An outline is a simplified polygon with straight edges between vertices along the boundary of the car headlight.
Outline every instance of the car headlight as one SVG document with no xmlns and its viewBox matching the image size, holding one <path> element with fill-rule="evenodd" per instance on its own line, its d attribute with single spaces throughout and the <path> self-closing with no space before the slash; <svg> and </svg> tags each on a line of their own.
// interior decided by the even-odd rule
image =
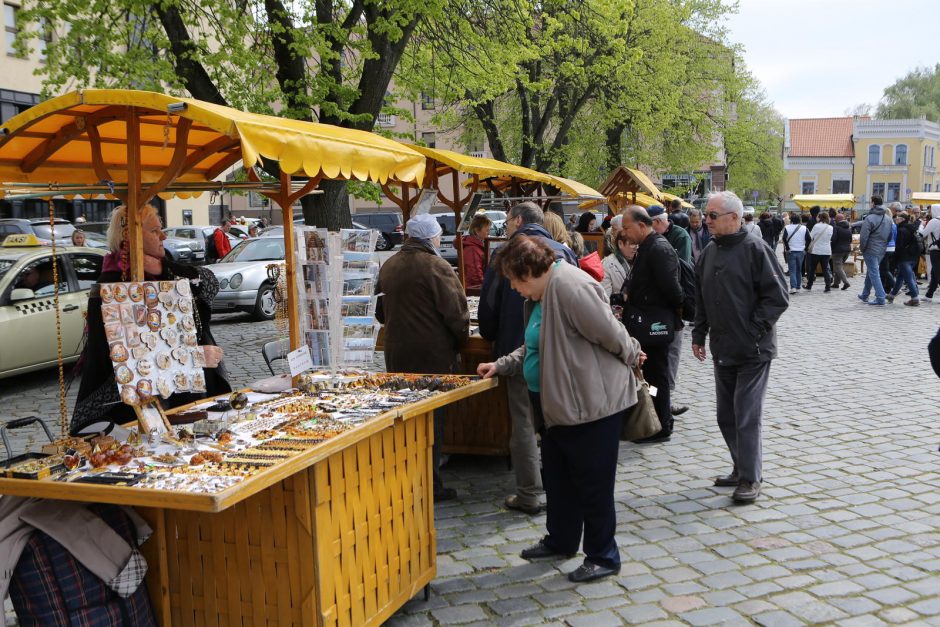
<svg viewBox="0 0 940 627">
<path fill-rule="evenodd" d="M 220 289 L 225 289 L 228 287 L 229 281 L 227 278 L 222 278 L 219 283 Z"/>
<path fill-rule="evenodd" d="M 230 278 L 229 283 L 229 287 L 234 290 L 239 288 L 242 283 L 243 279 L 242 275 L 240 273 L 236 273 Z"/>
<path fill-rule="evenodd" d="M 202 249 L 201 248 L 197 242 L 193 241 L 187 244 L 189 248 L 193 251 L 199 251 Z"/>
</svg>

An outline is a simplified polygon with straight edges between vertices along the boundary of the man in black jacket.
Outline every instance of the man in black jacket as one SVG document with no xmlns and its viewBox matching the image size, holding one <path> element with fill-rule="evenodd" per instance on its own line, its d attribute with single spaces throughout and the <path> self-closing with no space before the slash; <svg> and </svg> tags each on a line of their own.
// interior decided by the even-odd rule
<svg viewBox="0 0 940 627">
<path fill-rule="evenodd" d="M 535 426 L 525 377 L 521 374 L 501 378 L 501 385 L 505 385 L 512 424 L 510 455 L 516 481 L 516 493 L 505 497 L 505 507 L 534 515 L 541 511 L 540 496 L 543 491 L 540 470 L 540 458 L 535 436 Z M 511 287 L 510 282 L 498 275 L 491 262 L 485 271 L 478 311 L 481 337 L 494 343 L 493 359 L 497 359 L 512 352 L 523 344 L 525 327 L 522 296 Z M 570 249 L 552 239 L 549 233 L 542 225 L 544 213 L 534 202 L 522 202 L 512 207 L 505 222 L 509 239 L 519 234 L 543 238 L 553 249 L 556 257 L 577 266 L 577 258 Z"/>
<path fill-rule="evenodd" d="M 697 281 L 696 314 L 692 333 L 693 355 L 702 362 L 706 358 L 705 339 L 709 334 L 715 374 L 718 425 L 729 449 L 734 465 L 731 474 L 716 478 L 715 486 L 737 486 L 732 497 L 736 502 L 751 503 L 759 496 L 762 478 L 761 419 L 771 360 L 776 356 L 775 323 L 789 305 L 786 279 L 773 251 L 762 242 L 740 230 L 744 204 L 734 193 L 725 191 L 710 195 L 706 210 L 706 219 L 713 236 L 713 244 L 705 250 L 696 267 Z"/>
<path fill-rule="evenodd" d="M 673 315 L 672 326 L 679 333 L 680 317 L 676 314 L 683 302 L 683 291 L 679 280 L 678 259 L 676 251 L 666 238 L 652 230 L 653 221 L 644 208 L 632 204 L 623 210 L 622 228 L 631 242 L 639 246 L 633 263 L 625 300 L 626 310 L 638 308 L 648 312 L 665 310 Z M 640 442 L 659 442 L 669 440 L 673 429 L 669 383 L 669 342 L 651 344 L 647 338 L 637 337 L 647 358 L 642 367 L 645 380 L 657 388 L 654 405 L 662 427 L 662 431 Z"/>
</svg>

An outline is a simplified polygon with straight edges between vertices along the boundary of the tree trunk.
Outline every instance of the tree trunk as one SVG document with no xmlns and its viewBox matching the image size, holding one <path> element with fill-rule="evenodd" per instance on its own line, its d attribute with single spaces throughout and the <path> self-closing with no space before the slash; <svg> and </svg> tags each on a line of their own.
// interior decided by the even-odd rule
<svg viewBox="0 0 940 627">
<path fill-rule="evenodd" d="M 621 165 L 622 159 L 622 137 L 626 127 L 625 123 L 617 123 L 612 127 L 607 129 L 606 134 L 607 166 L 609 171 L 612 172 Z"/>
<path fill-rule="evenodd" d="M 346 182 L 338 180 L 322 180 L 318 187 L 323 193 L 305 196 L 301 200 L 305 222 L 306 225 L 335 230 L 342 228 L 351 228 L 352 224 L 349 205 L 349 199 Z"/>
</svg>

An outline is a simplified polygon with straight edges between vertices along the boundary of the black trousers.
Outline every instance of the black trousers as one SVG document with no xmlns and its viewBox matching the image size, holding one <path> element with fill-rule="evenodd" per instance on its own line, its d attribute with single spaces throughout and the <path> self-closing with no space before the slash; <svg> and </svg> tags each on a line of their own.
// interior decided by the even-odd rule
<svg viewBox="0 0 940 627">
<path fill-rule="evenodd" d="M 641 348 L 648 356 L 642 367 L 643 376 L 650 385 L 657 388 L 657 392 L 653 399 L 655 410 L 663 428 L 661 433 L 671 434 L 673 429 L 673 417 L 671 413 L 671 399 L 669 385 L 669 360 L 668 356 L 669 344 Z"/>
<path fill-rule="evenodd" d="M 819 255 L 811 254 L 809 257 L 807 284 L 808 287 L 812 287 L 815 281 L 817 263 L 822 266 L 824 273 L 825 288 L 830 289 L 832 282 L 832 276 L 830 270 L 830 255 Z"/>
<path fill-rule="evenodd" d="M 932 249 L 928 253 L 930 258 L 931 264 L 930 280 L 928 286 L 925 296 L 929 298 L 933 297 L 934 293 L 940 285 L 940 250 Z"/>
<path fill-rule="evenodd" d="M 621 561 L 615 538 L 616 524 L 614 493 L 620 434 L 624 416 L 622 411 L 596 421 L 572 426 L 553 426 L 543 431 L 541 447 L 544 485 L 547 507 L 546 519 L 547 535 L 542 541 L 557 552 L 565 554 L 576 554 L 583 532 L 583 550 L 588 562 L 608 568 L 619 568 Z M 541 403 L 539 394 L 529 392 L 534 412 L 541 418 Z"/>
</svg>

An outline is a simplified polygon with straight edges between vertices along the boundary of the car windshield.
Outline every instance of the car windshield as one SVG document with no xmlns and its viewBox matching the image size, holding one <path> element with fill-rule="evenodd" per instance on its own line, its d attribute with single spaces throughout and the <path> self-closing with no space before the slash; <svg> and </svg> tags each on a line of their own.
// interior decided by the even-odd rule
<svg viewBox="0 0 940 627">
<path fill-rule="evenodd" d="M 221 263 L 244 262 L 274 260 L 283 260 L 285 257 L 285 251 L 283 239 L 273 238 L 261 238 L 242 242 L 238 245 L 219 262 Z"/>
<path fill-rule="evenodd" d="M 72 224 L 66 223 L 57 223 L 55 225 L 55 239 L 61 239 L 70 238 L 72 233 L 76 230 Z M 33 224 L 32 227 L 37 237 L 44 239 L 53 239 L 51 227 L 47 224 Z"/>
</svg>

